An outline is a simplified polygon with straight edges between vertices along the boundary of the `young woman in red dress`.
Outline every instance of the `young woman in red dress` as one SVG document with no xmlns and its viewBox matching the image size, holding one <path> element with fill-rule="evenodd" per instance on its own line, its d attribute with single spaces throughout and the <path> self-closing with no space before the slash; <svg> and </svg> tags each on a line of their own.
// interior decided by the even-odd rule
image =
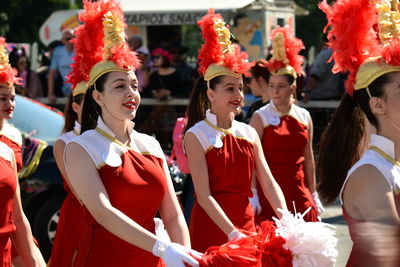
<svg viewBox="0 0 400 267">
<path fill-rule="evenodd" d="M 284 198 L 279 187 L 273 178 L 263 155 L 261 144 L 256 132 L 249 126 L 234 120 L 234 115 L 239 111 L 243 101 L 243 85 L 242 74 L 246 74 L 249 67 L 247 60 L 247 54 L 241 52 L 239 47 L 230 43 L 230 34 L 223 21 L 222 17 L 211 10 L 199 22 L 205 42 L 199 53 L 201 75 L 193 89 L 188 111 L 188 120 L 187 129 L 184 140 L 184 145 L 188 158 L 190 171 L 194 182 L 196 198 L 190 221 L 190 233 L 193 248 L 201 252 L 206 251 L 208 247 L 221 245 L 234 238 L 241 238 L 247 233 L 255 233 L 254 214 L 248 199 L 251 195 L 251 179 L 254 170 L 257 174 L 264 192 L 274 208 L 286 209 Z"/>
<path fill-rule="evenodd" d="M 44 260 L 39 250 L 34 243 L 29 223 L 24 214 L 21 203 L 19 187 L 17 175 L 17 167 L 14 152 L 7 144 L 0 142 L 0 230 L 0 264 L 4 267 L 11 267 L 11 238 L 25 265 L 28 266 L 45 266 Z M 3 122 L 7 116 L 11 116 L 15 103 L 15 94 L 14 83 L 18 82 L 15 78 L 16 74 L 16 70 L 12 69 L 8 61 L 5 39 L 0 36 L 0 116 Z"/>
<path fill-rule="evenodd" d="M 398 10 L 398 1 L 388 1 L 348 0 L 339 0 L 331 7 L 324 1 L 319 6 L 326 14 L 330 31 L 328 32 L 329 45 L 333 50 L 333 57 L 335 61 L 335 69 L 349 74 L 346 84 L 346 92 L 329 125 L 321 137 L 318 169 L 321 179 L 318 187 L 321 197 L 328 202 L 332 202 L 339 198 L 353 244 L 347 266 L 400 266 L 400 108 L 400 62 L 399 45 L 400 41 L 397 18 L 400 14 Z M 376 134 L 371 134 L 369 148 L 365 151 L 365 139 L 367 128 L 365 118 L 376 128 Z"/>
<path fill-rule="evenodd" d="M 312 147 L 313 127 L 309 111 L 294 104 L 295 100 L 292 96 L 296 90 L 296 76 L 303 71 L 301 66 L 303 58 L 297 53 L 304 47 L 302 41 L 294 37 L 291 28 L 278 26 L 271 34 L 273 45 L 273 57 L 265 66 L 270 70 L 270 76 L 268 82 L 269 88 L 270 103 L 256 111 L 249 124 L 255 128 L 261 140 L 265 157 L 271 169 L 272 173 L 282 190 L 286 200 L 286 204 L 291 212 L 298 212 L 303 213 L 309 209 L 303 218 L 307 221 L 318 221 L 318 214 L 323 210 L 315 190 L 315 166 Z M 277 215 L 275 211 L 265 198 L 262 192 L 257 192 L 261 206 L 258 221 L 270 220 Z M 315 203 L 319 204 L 319 212 L 317 210 Z M 258 183 L 256 188 L 260 191 L 260 184 Z M 278 53 L 280 49 L 285 52 Z"/>
<path fill-rule="evenodd" d="M 81 134 L 68 143 L 65 148 L 65 166 L 68 179 L 73 191 L 86 207 L 83 237 L 72 266 L 186 266 L 197 266 L 198 262 L 190 255 L 196 253 L 190 249 L 189 233 L 175 194 L 163 152 L 158 142 L 152 137 L 136 132 L 131 120 L 135 117 L 140 101 L 136 77 L 133 70 L 139 65 L 136 55 L 129 48 L 125 40 L 123 27 L 124 23 L 123 14 L 118 1 L 84 1 L 84 10 L 80 15 L 80 20 L 84 23 L 76 29 L 75 50 L 75 63 L 88 78 L 88 86 L 83 105 Z M 156 236 L 154 218 L 158 212 L 160 213 L 171 241 L 166 241 Z"/>
<path fill-rule="evenodd" d="M 53 152 L 58 167 L 62 175 L 64 188 L 67 193 L 67 195 L 61 207 L 59 220 L 50 258 L 50 266 L 64 267 L 68 267 L 72 266 L 73 258 L 79 246 L 83 232 L 84 214 L 83 206 L 74 195 L 69 186 L 66 178 L 66 173 L 64 163 L 64 150 L 67 143 L 80 134 L 81 128 L 81 118 L 84 95 L 87 89 L 86 83 L 82 81 L 74 88 L 64 113 L 65 119 L 65 123 L 62 136 L 55 142 Z"/>
</svg>

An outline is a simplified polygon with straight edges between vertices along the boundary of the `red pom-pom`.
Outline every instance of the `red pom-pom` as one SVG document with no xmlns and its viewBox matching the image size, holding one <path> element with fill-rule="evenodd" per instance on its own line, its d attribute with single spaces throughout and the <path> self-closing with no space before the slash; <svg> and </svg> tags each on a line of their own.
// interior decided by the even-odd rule
<svg viewBox="0 0 400 267">
<path fill-rule="evenodd" d="M 227 243 L 221 246 L 216 246 L 208 248 L 199 262 L 199 266 L 202 267 L 258 267 L 259 265 L 261 254 L 259 249 L 257 245 L 257 236 L 253 235 L 238 240 L 234 240 Z"/>
<path fill-rule="evenodd" d="M 215 31 L 214 24 L 217 19 L 224 20 L 220 14 L 216 14 L 213 9 L 209 9 L 208 13 L 200 20 L 197 23 L 201 29 L 202 36 L 204 43 L 201 47 L 198 53 L 199 67 L 199 72 L 202 76 L 211 64 L 218 63 L 237 73 L 241 74 L 248 75 L 248 71 L 251 65 L 248 61 L 248 54 L 244 52 L 240 51 L 240 46 L 234 45 L 234 49 L 233 53 L 223 53 L 221 46 L 219 42 L 217 32 Z"/>
<path fill-rule="evenodd" d="M 377 20 L 377 16 L 378 12 L 374 2 L 369 0 L 339 0 L 334 3 L 332 7 L 327 4 L 326 0 L 319 4 L 319 8 L 326 14 L 328 22 L 325 29 L 330 28 L 328 35 L 328 45 L 333 49 L 333 57 L 335 61 L 333 72 L 339 72 L 350 73 L 345 84 L 347 93 L 353 95 L 356 74 L 359 67 L 367 58 L 381 55 L 381 49 L 378 38 L 377 33 L 374 29 L 374 25 Z"/>
<path fill-rule="evenodd" d="M 293 259 L 291 252 L 283 247 L 286 241 L 285 239 L 279 236 L 276 236 L 275 231 L 277 228 L 272 221 L 265 221 L 261 223 L 259 237 L 260 235 L 260 245 L 262 253 L 262 267 L 291 267 Z"/>
<path fill-rule="evenodd" d="M 286 66 L 286 65 L 290 65 L 295 71 L 298 74 L 302 73 L 302 65 L 304 61 L 304 57 L 298 54 L 303 48 L 304 50 L 304 45 L 302 41 L 294 36 L 293 31 L 289 26 L 281 27 L 279 26 L 271 32 L 271 39 L 273 39 L 277 33 L 282 33 L 284 37 L 284 45 L 285 53 L 288 63 L 282 62 L 277 60 L 273 57 L 266 65 L 271 72 L 282 68 Z"/>
</svg>

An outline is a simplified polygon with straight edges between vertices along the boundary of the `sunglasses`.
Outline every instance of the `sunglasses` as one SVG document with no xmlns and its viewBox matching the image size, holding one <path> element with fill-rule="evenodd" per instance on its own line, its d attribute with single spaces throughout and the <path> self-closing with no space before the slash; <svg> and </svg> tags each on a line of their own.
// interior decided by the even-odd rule
<svg viewBox="0 0 400 267">
<path fill-rule="evenodd" d="M 162 57 L 161 55 L 157 55 L 153 56 L 154 59 L 158 59 Z"/>
</svg>

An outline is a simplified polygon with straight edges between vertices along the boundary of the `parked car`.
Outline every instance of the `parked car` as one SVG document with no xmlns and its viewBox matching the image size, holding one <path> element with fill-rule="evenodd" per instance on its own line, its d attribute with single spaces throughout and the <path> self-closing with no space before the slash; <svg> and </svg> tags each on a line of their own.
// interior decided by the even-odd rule
<svg viewBox="0 0 400 267">
<path fill-rule="evenodd" d="M 16 107 L 13 117 L 9 122 L 15 127 L 20 130 L 24 137 L 23 152 L 24 167 L 19 174 L 20 178 L 21 194 L 24 210 L 31 225 L 32 231 L 38 242 L 43 255 L 48 258 L 51 252 L 51 246 L 53 241 L 58 220 L 60 207 L 65 197 L 65 193 L 62 186 L 62 180 L 61 175 L 56 165 L 53 155 L 53 145 L 61 133 L 64 122 L 63 114 L 55 109 L 25 97 L 16 95 Z"/>
</svg>

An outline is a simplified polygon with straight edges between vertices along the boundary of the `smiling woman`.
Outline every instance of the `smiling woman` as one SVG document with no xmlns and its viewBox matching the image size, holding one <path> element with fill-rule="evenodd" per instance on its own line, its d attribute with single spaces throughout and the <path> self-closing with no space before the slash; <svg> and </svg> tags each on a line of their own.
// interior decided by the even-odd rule
<svg viewBox="0 0 400 267">
<path fill-rule="evenodd" d="M 204 253 L 210 246 L 220 246 L 229 240 L 242 238 L 256 231 L 254 223 L 254 214 L 248 198 L 252 196 L 251 183 L 253 172 L 257 173 L 266 195 L 274 207 L 286 209 L 284 198 L 280 189 L 275 182 L 263 157 L 260 141 L 254 129 L 247 125 L 234 120 L 234 116 L 240 111 L 243 98 L 243 84 L 242 75 L 246 74 L 250 66 L 247 60 L 247 54 L 241 52 L 239 47 L 231 44 L 229 31 L 225 26 L 221 16 L 212 10 L 198 22 L 202 30 L 205 42 L 200 51 L 199 55 L 201 76 L 197 81 L 193 89 L 188 110 L 188 121 L 184 141 L 184 145 L 188 158 L 189 165 L 195 187 L 196 197 L 190 220 L 190 232 L 193 248 Z"/>
<path fill-rule="evenodd" d="M 65 163 L 68 181 L 75 195 L 84 205 L 86 218 L 81 242 L 72 266 L 173 266 L 182 267 L 186 265 L 197 266 L 197 260 L 192 257 L 198 253 L 191 250 L 188 231 L 173 188 L 164 154 L 158 142 L 152 137 L 135 131 L 133 122 L 140 102 L 137 79 L 134 70 L 140 66 L 135 53 L 130 50 L 123 35 L 123 15 L 118 2 L 113 0 L 105 1 L 84 1 L 84 10 L 80 17 L 84 22 L 76 31 L 75 47 L 76 55 L 73 67 L 88 75 L 88 86 L 83 103 L 81 134 L 66 145 L 65 152 Z M 156 236 L 154 218 L 158 211 L 164 222 L 171 241 Z M 103 37 L 97 45 L 88 50 L 86 44 L 99 36 Z M 71 76 L 71 81 L 78 80 Z"/>
</svg>

